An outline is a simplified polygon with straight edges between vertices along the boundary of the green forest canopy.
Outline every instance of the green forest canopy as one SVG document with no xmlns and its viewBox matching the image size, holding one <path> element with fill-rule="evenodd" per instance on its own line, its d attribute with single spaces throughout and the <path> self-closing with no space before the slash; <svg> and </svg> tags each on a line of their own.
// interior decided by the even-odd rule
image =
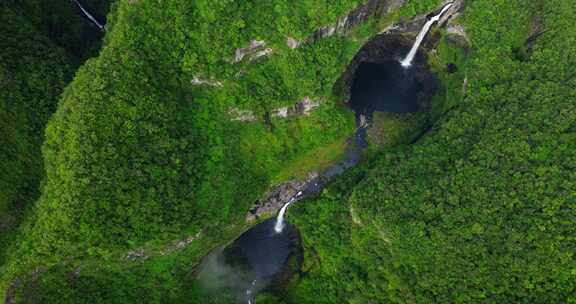
<svg viewBox="0 0 576 304">
<path fill-rule="evenodd" d="M 226 242 L 241 229 L 246 210 L 292 162 L 298 163 L 301 156 L 344 139 L 353 129 L 352 113 L 340 106 L 332 87 L 358 49 L 383 24 L 373 21 L 347 35 L 337 35 L 291 50 L 284 43 L 287 36 L 302 40 L 320 26 L 329 24 L 356 6 L 359 1 L 311 1 L 260 3 L 229 1 L 172 1 L 165 3 L 142 1 L 119 1 L 109 16 L 105 43 L 97 58 L 86 60 L 64 92 L 46 130 L 43 151 L 46 180 L 42 193 L 10 252 L 10 262 L 0 266 L 0 299 L 9 291 L 22 301 L 28 300 L 31 286 L 39 301 L 65 303 L 185 301 L 190 298 L 188 271 L 209 249 Z M 450 101 L 454 107 L 417 143 L 386 150 L 333 183 L 319 198 L 298 203 L 289 217 L 301 230 L 306 248 L 306 276 L 296 278 L 282 297 L 286 303 L 447 302 L 576 302 L 575 185 L 575 77 L 576 45 L 575 8 L 568 1 L 497 1 L 469 0 L 459 21 L 466 27 L 472 45 L 466 62 L 457 66 L 466 73 L 466 97 Z M 3 166 L 17 166 L 14 175 L 1 175 L 5 213 L 16 196 L 12 181 L 36 187 L 43 175 L 38 151 L 43 127 L 72 71 L 63 50 L 83 60 L 91 48 L 69 51 L 69 40 L 50 42 L 42 28 L 44 20 L 21 16 L 9 6 L 1 8 L 8 38 L 0 42 L 1 56 L 2 79 L 15 79 L 1 94 L 2 131 L 15 147 L 2 150 Z M 167 256 L 153 255 L 145 262 L 125 262 L 124 252 L 141 246 L 158 253 L 169 241 L 198 230 L 205 233 L 183 251 Z M 286 119 L 270 117 L 271 110 L 293 104 L 305 97 L 325 100 L 310 116 Z M 274 51 L 273 55 L 255 62 L 229 63 L 236 48 L 247 46 L 253 39 L 264 40 Z M 440 1 L 408 1 L 393 18 L 410 17 L 437 7 Z M 253 111 L 258 121 L 242 122 L 230 120 L 230 108 Z M 195 76 L 223 83 L 218 89 L 190 84 Z M 455 46 L 447 44 L 438 49 L 440 65 L 450 58 Z M 461 83 L 444 83 L 449 98 L 460 98 Z M 15 66 L 15 45 L 31 54 Z M 18 280 L 35 282 L 10 291 Z M 546 31 L 532 42 L 535 27 Z M 40 190 L 26 188 L 32 201 Z M 36 170 L 23 173 L 30 162 Z M 52 50 L 53 58 L 45 56 L 45 48 Z M 29 7 L 42 7 L 32 0 Z"/>
<path fill-rule="evenodd" d="M 352 303 L 423 303 L 432 302 L 485 303 L 576 303 L 576 279 L 576 170 L 576 124 L 576 82 L 574 66 L 576 59 L 576 27 L 570 24 L 576 16 L 574 5 L 564 1 L 533 2 L 528 7 L 524 1 L 469 1 L 462 20 L 472 41 L 472 50 L 467 64 L 468 84 L 466 96 L 431 132 L 416 144 L 382 153 L 374 162 L 363 167 L 369 171 L 352 173 L 311 204 L 300 204 L 290 218 L 301 228 L 307 247 L 318 255 L 309 257 L 318 264 L 288 294 L 292 303 L 334 303 L 346 300 Z M 541 26 L 546 30 L 523 58 L 517 55 L 535 28 Z"/>
</svg>

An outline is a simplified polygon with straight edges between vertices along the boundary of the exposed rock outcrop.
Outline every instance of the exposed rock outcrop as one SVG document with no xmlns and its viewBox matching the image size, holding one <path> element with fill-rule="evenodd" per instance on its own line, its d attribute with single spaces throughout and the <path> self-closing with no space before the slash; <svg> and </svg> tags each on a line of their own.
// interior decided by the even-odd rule
<svg viewBox="0 0 576 304">
<path fill-rule="evenodd" d="M 202 235 L 202 231 L 200 231 L 194 235 L 187 236 L 187 237 L 183 239 L 173 243 L 169 245 L 165 248 L 161 250 L 160 255 L 164 256 L 170 254 L 174 252 L 179 251 L 185 248 L 194 241 L 198 239 Z"/>
<path fill-rule="evenodd" d="M 255 121 L 257 120 L 256 116 L 253 111 L 249 110 L 243 110 L 236 108 L 233 108 L 229 109 L 228 113 L 231 117 L 231 120 L 236 121 L 241 121 L 246 122 Z"/>
<path fill-rule="evenodd" d="M 299 47 L 301 43 L 300 41 L 296 40 L 296 39 L 291 37 L 287 37 L 286 42 L 287 46 L 291 49 L 295 49 Z"/>
<path fill-rule="evenodd" d="M 320 106 L 322 102 L 322 99 L 313 99 L 309 97 L 305 97 L 300 101 L 290 107 L 282 107 L 274 109 L 270 112 L 272 117 L 284 118 L 305 115 L 310 115 L 312 111 Z M 228 113 L 233 121 L 242 121 L 246 122 L 257 121 L 258 119 L 252 110 L 243 110 L 236 108 L 230 108 Z"/>
<path fill-rule="evenodd" d="M 260 218 L 270 216 L 274 214 L 285 204 L 300 191 L 305 191 L 308 185 L 315 182 L 319 178 L 319 174 L 316 172 L 311 172 L 305 180 L 297 181 L 299 180 L 294 180 L 283 183 L 275 187 L 266 194 L 263 199 L 257 201 L 249 211 L 245 218 L 249 223 Z"/>
<path fill-rule="evenodd" d="M 307 42 L 312 42 L 337 34 L 342 34 L 348 32 L 353 28 L 369 20 L 370 18 L 382 16 L 391 11 L 397 9 L 404 4 L 405 0 L 371 0 L 366 3 L 360 5 L 351 11 L 346 15 L 340 18 L 333 24 L 322 27 L 316 30 L 307 40 Z"/>
<path fill-rule="evenodd" d="M 219 81 L 201 78 L 200 76 L 194 76 L 192 80 L 191 79 L 191 84 L 196 85 L 204 85 L 217 87 L 221 87 L 224 85 Z"/>
<path fill-rule="evenodd" d="M 288 107 L 283 107 L 272 110 L 272 116 L 284 118 L 293 116 L 310 115 L 313 110 L 321 105 L 321 99 L 314 100 L 309 97 L 304 97 L 301 101 L 297 102 L 294 106 Z"/>
<path fill-rule="evenodd" d="M 387 27 L 380 32 L 380 34 L 402 34 L 417 35 L 425 24 L 429 17 L 436 15 L 441 11 L 443 7 L 449 3 L 452 3 L 452 6 L 444 13 L 440 19 L 435 25 L 435 27 L 441 27 L 451 23 L 451 21 L 458 16 L 463 8 L 464 2 L 463 0 L 447 0 L 435 10 L 425 15 L 420 15 L 415 17 L 410 20 L 398 22 Z"/>
<path fill-rule="evenodd" d="M 244 58 L 248 58 L 248 61 L 251 62 L 261 57 L 270 55 L 274 51 L 270 48 L 266 48 L 266 42 L 262 40 L 252 40 L 248 46 L 246 47 L 236 49 L 234 58 L 230 62 L 235 63 L 241 62 Z"/>
<path fill-rule="evenodd" d="M 164 256 L 184 249 L 194 241 L 201 237 L 203 231 L 199 231 L 194 235 L 190 235 L 180 240 L 175 241 L 170 243 L 158 250 L 154 250 L 139 248 L 129 251 L 122 256 L 122 260 L 129 261 L 145 260 L 151 257 L 159 256 Z"/>
<path fill-rule="evenodd" d="M 249 57 L 249 62 L 252 62 L 262 57 L 265 57 L 270 55 L 273 51 L 273 49 L 269 48 L 265 48 L 265 49 L 258 51 L 253 54 Z"/>
<path fill-rule="evenodd" d="M 140 248 L 130 251 L 124 255 L 123 260 L 131 261 L 140 260 L 144 260 L 148 259 L 149 256 L 148 256 L 143 248 Z"/>
<path fill-rule="evenodd" d="M 466 33 L 464 26 L 463 26 L 460 24 L 449 24 L 447 27 L 447 33 L 450 35 L 458 36 L 463 38 L 469 45 L 470 41 Z"/>
</svg>

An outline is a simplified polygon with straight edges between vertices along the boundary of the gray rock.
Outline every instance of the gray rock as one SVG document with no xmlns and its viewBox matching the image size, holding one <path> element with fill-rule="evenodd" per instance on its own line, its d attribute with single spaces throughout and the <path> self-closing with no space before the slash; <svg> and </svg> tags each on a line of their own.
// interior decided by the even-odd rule
<svg viewBox="0 0 576 304">
<path fill-rule="evenodd" d="M 318 172 L 310 172 L 305 180 L 294 180 L 283 183 L 273 188 L 268 193 L 264 195 L 264 199 L 257 200 L 247 214 L 246 219 L 247 222 L 252 222 L 261 218 L 271 216 L 278 212 L 283 206 L 301 191 L 305 191 L 309 185 L 314 183 L 319 177 Z"/>
</svg>

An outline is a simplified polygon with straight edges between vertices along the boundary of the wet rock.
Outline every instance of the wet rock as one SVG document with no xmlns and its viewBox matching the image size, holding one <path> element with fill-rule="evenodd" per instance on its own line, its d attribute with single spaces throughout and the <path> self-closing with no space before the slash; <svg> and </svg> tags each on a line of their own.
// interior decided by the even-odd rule
<svg viewBox="0 0 576 304">
<path fill-rule="evenodd" d="M 438 10 L 437 10 L 433 13 L 439 13 L 441 9 L 449 3 L 452 3 L 452 5 L 439 20 L 437 25 L 439 26 L 443 26 L 447 23 L 454 19 L 459 15 L 462 10 L 464 6 L 464 0 L 445 0 Z"/>
<path fill-rule="evenodd" d="M 258 219 L 276 214 L 278 210 L 300 191 L 306 192 L 310 192 L 310 186 L 316 184 L 319 178 L 318 172 L 311 172 L 305 180 L 297 181 L 299 180 L 294 180 L 283 183 L 275 187 L 266 194 L 263 199 L 256 201 L 255 203 L 246 215 L 246 219 L 248 222 L 252 222 Z"/>
</svg>

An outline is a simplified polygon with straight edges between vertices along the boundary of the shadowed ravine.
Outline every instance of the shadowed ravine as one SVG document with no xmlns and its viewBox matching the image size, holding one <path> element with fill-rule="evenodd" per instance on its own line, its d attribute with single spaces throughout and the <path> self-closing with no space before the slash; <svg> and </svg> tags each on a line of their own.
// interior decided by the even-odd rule
<svg viewBox="0 0 576 304">
<path fill-rule="evenodd" d="M 276 218 L 266 220 L 249 229 L 228 246 L 214 254 L 204 265 L 198 277 L 200 281 L 210 279 L 208 285 L 216 285 L 218 290 L 226 290 L 242 303 L 254 303 L 256 294 L 274 284 L 281 286 L 283 280 L 299 269 L 299 262 L 295 268 L 288 262 L 294 258 L 298 260 L 302 250 L 298 231 L 286 221 L 287 210 L 300 199 L 318 194 L 331 178 L 354 166 L 361 160 L 362 152 L 368 145 L 366 133 L 372 122 L 373 112 L 409 113 L 419 111 L 419 99 L 424 86 L 417 76 L 417 69 L 412 65 L 419 47 L 430 28 L 452 4 L 447 4 L 438 15 L 432 17 L 424 26 L 406 57 L 401 60 L 388 60 L 376 62 L 360 62 L 355 70 L 350 89 L 350 107 L 355 111 L 357 128 L 345 153 L 344 160 L 328 168 L 315 179 L 311 180 L 280 209 Z"/>
<path fill-rule="evenodd" d="M 72 0 L 78 7 L 81 11 L 84 17 L 86 18 L 99 29 L 103 31 L 104 31 L 104 25 L 99 22 L 88 10 L 83 7 L 81 3 L 77 0 Z"/>
</svg>

